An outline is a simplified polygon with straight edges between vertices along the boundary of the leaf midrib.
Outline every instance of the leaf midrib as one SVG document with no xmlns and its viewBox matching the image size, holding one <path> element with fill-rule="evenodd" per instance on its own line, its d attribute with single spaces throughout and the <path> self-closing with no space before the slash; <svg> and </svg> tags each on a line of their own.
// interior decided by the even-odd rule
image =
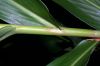
<svg viewBox="0 0 100 66">
<path fill-rule="evenodd" d="M 92 47 L 90 47 L 83 53 L 70 65 L 73 66 L 77 63 L 77 62 L 81 60 L 81 58 L 91 50 L 98 42 L 94 42 L 96 43 L 90 46 Z"/>
<path fill-rule="evenodd" d="M 57 27 L 55 26 L 48 21 L 39 16 L 33 12 L 32 12 L 26 8 L 22 6 L 18 3 L 13 0 L 9 0 L 12 5 L 15 6 L 20 9 L 28 15 L 32 17 L 33 18 L 35 18 L 41 23 L 48 27 Z"/>
<path fill-rule="evenodd" d="M 91 1 L 90 0 L 86 0 L 87 2 L 94 6 L 98 9 L 100 9 L 100 7 Z"/>
</svg>

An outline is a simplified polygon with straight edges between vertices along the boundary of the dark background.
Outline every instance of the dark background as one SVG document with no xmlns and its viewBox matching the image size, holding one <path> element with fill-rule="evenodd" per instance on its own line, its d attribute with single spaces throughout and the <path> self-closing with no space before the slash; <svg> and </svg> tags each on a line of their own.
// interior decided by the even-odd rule
<svg viewBox="0 0 100 66">
<path fill-rule="evenodd" d="M 58 51 L 60 52 L 54 53 L 50 52 L 46 47 L 43 41 L 41 41 L 41 38 L 43 38 L 43 36 L 37 35 L 29 35 L 23 34 L 25 35 L 18 34 L 20 35 L 14 35 L 10 37 L 9 37 L 1 42 L 0 43 L 0 66 L 4 66 L 7 65 L 5 66 L 11 65 L 15 66 L 16 65 L 20 65 L 25 66 L 23 65 L 32 66 L 44 66 L 53 60 L 54 58 L 59 56 L 65 53 L 63 50 Z M 51 1 L 53 0 L 42 0 L 47 6 L 49 8 L 50 12 L 54 17 L 56 19 L 64 25 L 64 26 L 68 27 L 77 28 L 81 28 L 92 29 L 94 28 L 90 27 L 83 22 L 82 22 L 67 11 L 60 6 L 53 2 Z M 88 64 L 88 66 L 100 66 L 100 62 L 99 64 L 100 59 L 99 58 L 100 54 L 100 50 L 96 50 L 92 55 Z M 65 42 L 58 42 L 56 43 L 60 45 L 58 46 L 62 46 L 59 48 L 64 49 L 66 47 L 72 47 L 74 46 L 70 44 L 72 44 L 71 42 L 69 45 L 65 45 Z M 0 21 L 2 23 L 7 23 L 1 20 Z"/>
</svg>

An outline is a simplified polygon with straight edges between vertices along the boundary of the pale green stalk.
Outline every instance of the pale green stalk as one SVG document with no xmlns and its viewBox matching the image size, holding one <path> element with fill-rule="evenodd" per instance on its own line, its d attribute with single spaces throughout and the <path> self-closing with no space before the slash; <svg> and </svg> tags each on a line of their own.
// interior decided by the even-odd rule
<svg viewBox="0 0 100 66">
<path fill-rule="evenodd" d="M 51 35 L 64 36 L 72 36 L 85 37 L 100 37 L 100 31 L 93 30 L 83 29 L 73 28 L 69 28 L 61 27 L 61 30 L 57 28 L 51 28 L 40 26 L 20 26 L 16 25 L 4 24 L 0 24 L 0 28 L 4 27 L 5 26 L 11 26 L 16 28 L 16 34 L 34 34 L 47 35 Z"/>
</svg>

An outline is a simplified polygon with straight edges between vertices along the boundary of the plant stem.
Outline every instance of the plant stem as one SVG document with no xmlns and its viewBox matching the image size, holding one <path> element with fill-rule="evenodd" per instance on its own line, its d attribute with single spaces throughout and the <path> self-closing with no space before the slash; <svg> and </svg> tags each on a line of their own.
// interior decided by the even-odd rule
<svg viewBox="0 0 100 66">
<path fill-rule="evenodd" d="M 5 26 L 11 26 L 16 28 L 16 34 L 34 34 L 47 35 L 51 35 L 64 36 L 72 36 L 85 37 L 100 37 L 100 31 L 93 30 L 85 29 L 73 28 L 69 28 L 61 27 L 61 30 L 57 28 L 51 28 L 40 26 L 20 26 L 16 25 L 4 24 L 0 24 L 0 28 L 4 27 Z"/>
</svg>

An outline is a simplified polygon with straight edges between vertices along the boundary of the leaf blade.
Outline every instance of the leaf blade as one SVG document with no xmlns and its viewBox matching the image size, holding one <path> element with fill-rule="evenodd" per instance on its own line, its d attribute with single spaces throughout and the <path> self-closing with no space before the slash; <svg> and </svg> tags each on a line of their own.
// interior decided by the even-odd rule
<svg viewBox="0 0 100 66">
<path fill-rule="evenodd" d="M 15 34 L 15 28 L 10 26 L 6 26 L 1 28 L 0 29 L 0 41 L 1 41 L 10 36 L 14 34 Z"/>
<path fill-rule="evenodd" d="M 57 3 L 67 10 L 75 16 L 90 26 L 91 26 L 96 29 L 100 29 L 100 25 L 99 27 L 100 23 L 100 18 L 99 20 L 100 14 L 100 7 L 99 9 L 100 3 L 99 5 L 100 1 L 98 0 L 62 0 L 56 1 L 58 0 L 52 0 Z"/>
<path fill-rule="evenodd" d="M 46 66 L 83 66 L 86 64 L 82 62 L 87 62 L 86 61 L 88 56 L 89 57 L 90 56 L 93 51 L 93 50 L 98 42 L 89 40 L 85 40 L 81 42 L 80 41 L 79 45 L 70 52 L 63 55 L 64 56 L 59 57 L 49 64 Z M 83 61 L 83 60 L 84 60 L 85 61 Z M 81 63 L 80 64 L 80 62 L 81 62 Z"/>
<path fill-rule="evenodd" d="M 22 0 L 0 0 L 0 14 L 1 14 L 0 18 L 9 23 L 13 24 L 24 25 L 39 26 L 55 27 L 57 27 L 55 25 L 57 24 L 53 25 L 55 24 L 51 24 L 56 22 L 55 20 L 55 22 L 52 20 L 53 18 L 49 13 L 45 7 L 41 2 L 42 1 L 32 0 L 28 0 L 28 1 Z M 33 6 L 33 10 L 35 11 L 28 10 L 27 8 L 28 6 L 25 7 L 25 5 L 29 5 L 28 4 L 32 7 Z M 27 2 L 29 2 L 27 1 L 33 2 L 32 3 L 36 5 L 34 6 L 31 4 L 25 2 Z M 37 10 L 36 11 L 36 7 L 37 5 L 38 12 L 36 12 Z M 19 3 L 20 2 L 21 2 L 23 3 Z M 27 4 L 23 4 L 25 3 L 26 3 Z M 42 8 L 41 6 L 42 4 Z M 42 13 L 41 11 L 42 9 Z M 50 23 L 51 22 L 53 23 Z"/>
</svg>

